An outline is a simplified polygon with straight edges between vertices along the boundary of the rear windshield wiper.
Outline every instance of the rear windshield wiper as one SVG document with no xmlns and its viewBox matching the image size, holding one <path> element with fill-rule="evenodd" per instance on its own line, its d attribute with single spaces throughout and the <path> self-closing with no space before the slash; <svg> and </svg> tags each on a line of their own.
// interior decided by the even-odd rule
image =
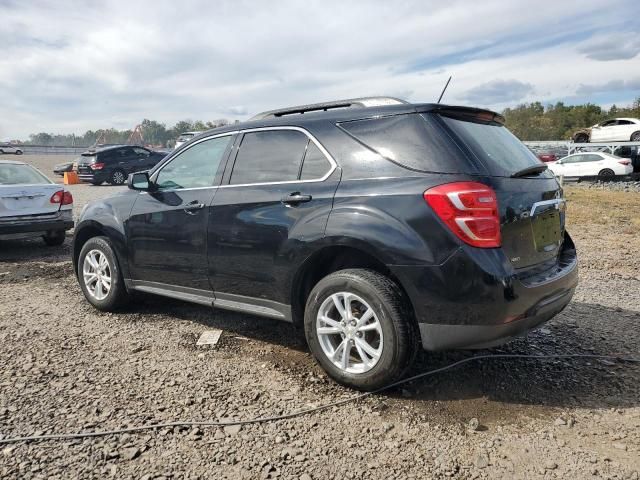
<svg viewBox="0 0 640 480">
<path fill-rule="evenodd" d="M 543 164 L 535 165 L 524 168 L 512 174 L 510 178 L 515 178 L 528 176 L 538 174 L 548 169 L 547 165 Z"/>
</svg>

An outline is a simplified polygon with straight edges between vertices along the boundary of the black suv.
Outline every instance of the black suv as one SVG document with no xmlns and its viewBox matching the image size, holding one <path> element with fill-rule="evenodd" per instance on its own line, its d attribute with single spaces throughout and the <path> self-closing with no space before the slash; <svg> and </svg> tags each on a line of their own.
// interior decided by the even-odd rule
<svg viewBox="0 0 640 480">
<path fill-rule="evenodd" d="M 75 229 L 73 261 L 84 296 L 98 309 L 110 311 L 124 305 L 132 292 L 140 291 L 291 322 L 303 328 L 310 350 L 328 374 L 341 383 L 369 391 L 399 378 L 410 365 L 419 345 L 428 350 L 487 347 L 500 344 L 549 320 L 568 305 L 577 283 L 577 253 L 565 226 L 565 206 L 562 189 L 551 172 L 505 127 L 499 114 L 481 109 L 430 104 L 411 104 L 392 98 L 367 98 L 290 108 L 261 114 L 249 121 L 205 132 L 179 148 L 151 171 L 130 175 L 128 193 L 87 205 Z"/>
<path fill-rule="evenodd" d="M 162 152 L 156 152 L 140 146 L 118 145 L 112 145 L 85 151 L 78 160 L 78 176 L 80 180 L 97 185 L 107 182 L 113 185 L 123 185 L 130 173 L 151 169 L 167 155 Z"/>
</svg>

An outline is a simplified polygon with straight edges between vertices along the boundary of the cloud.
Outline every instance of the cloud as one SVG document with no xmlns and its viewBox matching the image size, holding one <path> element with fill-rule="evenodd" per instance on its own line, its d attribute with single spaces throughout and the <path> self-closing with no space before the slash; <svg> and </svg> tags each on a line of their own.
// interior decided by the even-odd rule
<svg viewBox="0 0 640 480">
<path fill-rule="evenodd" d="M 521 100 L 534 91 L 533 85 L 513 79 L 509 80 L 495 80 L 484 83 L 468 90 L 462 97 L 473 104 L 484 105 L 503 104 L 501 103 L 513 102 Z"/>
<path fill-rule="evenodd" d="M 584 95 L 584 96 L 604 93 L 624 91 L 640 91 L 640 77 L 629 80 L 613 80 L 600 84 L 581 84 L 576 91 L 576 95 Z"/>
<path fill-rule="evenodd" d="M 599 61 L 607 61 L 632 59 L 640 53 L 640 37 L 638 37 L 638 31 L 618 32 L 610 32 L 604 37 L 599 37 L 578 48 L 578 52 L 585 54 L 587 58 Z"/>
<path fill-rule="evenodd" d="M 524 16 L 520 3 L 506 0 L 489 0 L 473 4 L 463 0 L 438 1 L 408 0 L 401 2 L 370 1 L 364 9 L 360 3 L 334 0 L 285 0 L 269 3 L 247 0 L 194 0 L 178 11 L 174 4 L 161 2 L 105 0 L 101 2 L 0 2 L 0 138 L 24 138 L 35 131 L 64 132 L 111 127 L 130 128 L 147 117 L 169 124 L 185 119 L 247 118 L 260 111 L 334 99 L 386 94 L 418 101 L 436 101 L 449 74 L 454 76 L 444 99 L 449 103 L 480 103 L 496 110 L 538 94 L 541 99 L 571 97 L 587 78 L 594 86 L 624 78 L 640 77 L 640 62 L 630 59 L 611 60 L 610 69 L 603 69 L 601 62 L 576 53 L 576 49 L 616 31 L 629 31 L 628 7 L 637 5 L 627 0 L 582 0 L 579 13 L 570 2 L 542 0 Z M 557 34 L 540 34 L 540 25 Z"/>
</svg>

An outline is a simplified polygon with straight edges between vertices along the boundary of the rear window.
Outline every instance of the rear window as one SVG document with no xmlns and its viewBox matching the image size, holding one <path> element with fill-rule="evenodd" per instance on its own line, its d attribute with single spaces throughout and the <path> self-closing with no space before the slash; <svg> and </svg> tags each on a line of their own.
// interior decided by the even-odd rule
<svg viewBox="0 0 640 480">
<path fill-rule="evenodd" d="M 28 165 L 12 164 L 0 164 L 0 185 L 34 184 L 48 184 L 52 183 L 46 177 L 36 170 Z"/>
<path fill-rule="evenodd" d="M 424 172 L 449 173 L 475 173 L 475 169 L 449 137 L 433 115 L 405 114 L 393 116 L 345 122 L 338 125 L 358 141 L 385 158 L 406 168 Z"/>
<path fill-rule="evenodd" d="M 464 120 L 441 115 L 446 125 L 453 131 L 455 135 L 468 149 L 487 169 L 492 175 L 507 176 L 528 167 L 540 164 L 540 160 L 514 135 L 505 127 L 499 123 L 475 121 L 465 118 Z"/>
</svg>

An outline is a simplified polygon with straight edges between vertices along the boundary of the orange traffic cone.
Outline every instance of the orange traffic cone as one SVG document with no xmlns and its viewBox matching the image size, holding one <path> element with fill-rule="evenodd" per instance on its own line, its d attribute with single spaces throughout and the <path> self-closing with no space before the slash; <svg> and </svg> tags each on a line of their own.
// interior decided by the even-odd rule
<svg viewBox="0 0 640 480">
<path fill-rule="evenodd" d="M 68 185 L 69 184 L 77 184 L 79 183 L 79 179 L 77 173 L 73 171 L 69 171 L 71 172 L 64 172 L 64 176 L 63 183 Z"/>
</svg>

